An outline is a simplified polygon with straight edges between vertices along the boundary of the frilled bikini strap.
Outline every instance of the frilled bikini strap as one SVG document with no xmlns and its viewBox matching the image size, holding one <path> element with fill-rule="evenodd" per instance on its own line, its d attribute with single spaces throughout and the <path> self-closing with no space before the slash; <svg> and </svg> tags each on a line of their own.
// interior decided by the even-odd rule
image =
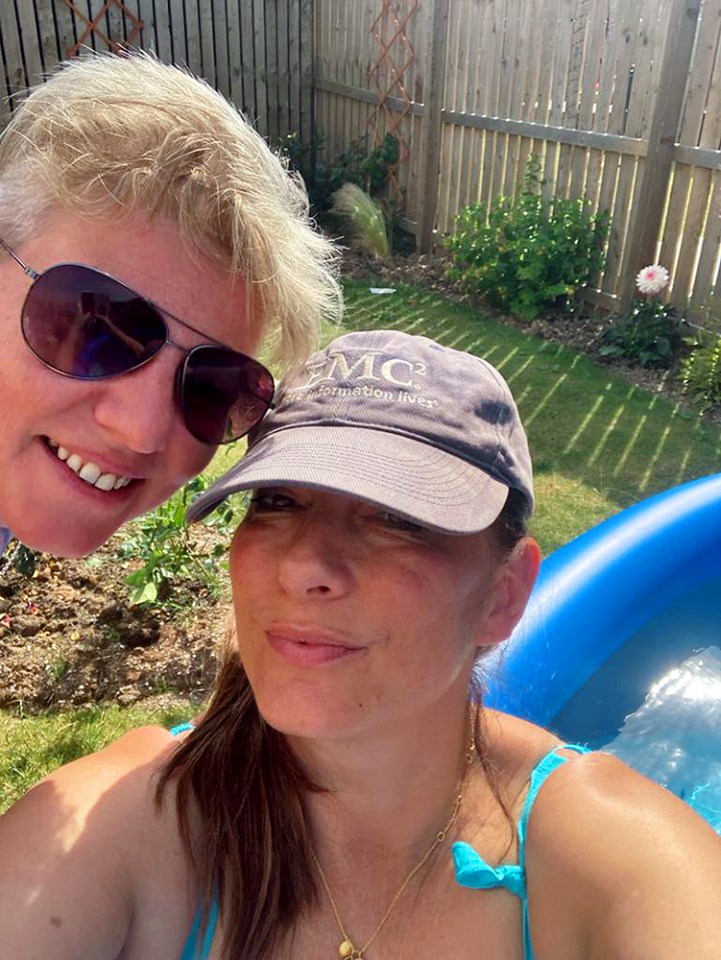
<svg viewBox="0 0 721 960">
<path fill-rule="evenodd" d="M 474 889 L 491 889 L 503 887 L 522 899 L 525 895 L 525 883 L 521 867 L 517 865 L 501 865 L 497 867 L 492 867 L 467 843 L 460 841 L 452 844 L 452 850 L 455 866 L 456 881 L 462 886 Z"/>
<path fill-rule="evenodd" d="M 169 731 L 170 735 L 174 736 L 178 736 L 185 732 L 195 730 L 195 725 L 191 722 L 184 722 L 179 724 L 172 727 Z"/>
</svg>

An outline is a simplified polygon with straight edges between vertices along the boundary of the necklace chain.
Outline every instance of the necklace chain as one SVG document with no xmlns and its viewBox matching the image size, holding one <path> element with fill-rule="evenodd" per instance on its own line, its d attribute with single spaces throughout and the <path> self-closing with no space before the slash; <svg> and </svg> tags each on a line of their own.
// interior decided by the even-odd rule
<svg viewBox="0 0 721 960">
<path fill-rule="evenodd" d="M 310 848 L 310 853 L 323 885 L 340 931 L 343 938 L 338 948 L 339 956 L 345 960 L 365 960 L 364 955 L 385 925 L 403 894 L 415 876 L 425 865 L 439 845 L 444 842 L 459 813 L 467 778 L 473 759 L 475 748 L 475 743 L 472 736 L 465 757 L 465 767 L 450 815 L 445 825 L 435 836 L 430 846 L 421 859 L 406 876 L 371 935 L 361 947 L 357 948 L 347 932 L 325 873 L 313 848 Z"/>
</svg>

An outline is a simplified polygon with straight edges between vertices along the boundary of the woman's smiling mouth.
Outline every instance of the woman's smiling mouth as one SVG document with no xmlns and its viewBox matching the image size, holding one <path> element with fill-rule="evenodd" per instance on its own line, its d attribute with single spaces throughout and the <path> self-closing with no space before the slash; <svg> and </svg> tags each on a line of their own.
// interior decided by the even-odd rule
<svg viewBox="0 0 721 960">
<path fill-rule="evenodd" d="M 133 478 L 121 476 L 111 473 L 103 473 L 96 463 L 89 461 L 85 461 L 79 455 L 68 450 L 49 438 L 46 438 L 46 444 L 59 460 L 63 461 L 78 477 L 93 487 L 104 492 L 108 492 L 120 489 L 130 484 Z"/>
</svg>

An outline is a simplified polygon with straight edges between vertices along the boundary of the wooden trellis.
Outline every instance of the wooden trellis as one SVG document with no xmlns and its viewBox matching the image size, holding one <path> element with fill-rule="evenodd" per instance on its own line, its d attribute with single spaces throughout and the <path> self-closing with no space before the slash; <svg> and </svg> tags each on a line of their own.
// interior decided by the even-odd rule
<svg viewBox="0 0 721 960">
<path fill-rule="evenodd" d="M 398 140 L 399 154 L 397 161 L 389 169 L 388 182 L 396 200 L 402 201 L 403 193 L 398 174 L 399 166 L 410 158 L 410 148 L 405 132 L 408 120 L 412 115 L 413 99 L 407 89 L 404 78 L 416 60 L 416 54 L 408 34 L 408 27 L 419 6 L 419 0 L 382 0 L 381 8 L 369 31 L 380 48 L 379 58 L 369 72 L 369 85 L 378 93 L 378 101 L 368 123 L 369 128 L 373 134 L 374 145 L 378 145 L 389 132 Z"/>
<path fill-rule="evenodd" d="M 78 19 L 86 25 L 82 34 L 78 39 L 66 52 L 67 57 L 74 57 L 92 36 L 104 41 L 108 48 L 115 53 L 119 53 L 137 39 L 144 28 L 144 23 L 120 0 L 106 0 L 100 11 L 91 20 L 80 10 L 72 0 L 61 0 Z M 120 13 L 125 15 L 126 21 L 131 25 L 126 38 L 122 41 L 116 41 L 101 29 L 100 24 L 107 14 L 111 7 L 118 7 Z"/>
</svg>

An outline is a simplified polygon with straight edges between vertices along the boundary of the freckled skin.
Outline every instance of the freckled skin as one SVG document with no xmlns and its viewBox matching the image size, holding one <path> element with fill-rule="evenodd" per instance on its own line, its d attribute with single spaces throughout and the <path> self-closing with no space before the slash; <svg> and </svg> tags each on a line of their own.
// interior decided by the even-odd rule
<svg viewBox="0 0 721 960">
<path fill-rule="evenodd" d="M 490 614 L 498 554 L 490 532 L 460 537 L 439 534 L 400 521 L 378 508 L 350 498 L 302 489 L 257 492 L 251 514 L 237 532 L 231 550 L 231 570 L 241 656 L 262 712 L 269 722 L 284 732 L 301 736 L 337 736 L 395 722 L 399 716 L 456 702 L 465 689 L 477 647 L 495 641 L 496 626 Z M 306 624 L 338 632 L 350 644 L 365 648 L 361 656 L 316 670 L 306 670 L 282 663 L 267 641 L 267 634 L 286 622 Z"/>
</svg>

